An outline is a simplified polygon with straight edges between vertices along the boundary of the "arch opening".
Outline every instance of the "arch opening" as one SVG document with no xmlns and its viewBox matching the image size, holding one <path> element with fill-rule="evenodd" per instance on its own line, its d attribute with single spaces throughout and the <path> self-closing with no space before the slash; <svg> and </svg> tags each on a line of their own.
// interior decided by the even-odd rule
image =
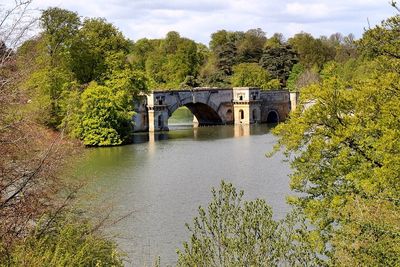
<svg viewBox="0 0 400 267">
<path fill-rule="evenodd" d="M 269 111 L 269 112 L 267 116 L 267 123 L 279 123 L 279 117 L 277 112 L 273 110 Z"/>
<path fill-rule="evenodd" d="M 199 124 L 199 126 L 214 125 L 218 125 L 222 124 L 222 119 L 214 109 L 207 105 L 202 103 L 189 103 L 185 105 L 192 113 L 197 119 Z"/>
<path fill-rule="evenodd" d="M 199 126 L 213 125 L 218 125 L 222 124 L 222 119 L 214 109 L 207 105 L 202 103 L 188 103 L 181 107 L 180 107 L 174 111 L 169 119 L 169 124 L 181 124 L 189 125 L 193 123 L 196 119 Z M 194 120 L 193 115 L 195 118 Z"/>
<path fill-rule="evenodd" d="M 174 125 L 178 125 L 182 126 L 183 125 L 187 126 L 192 124 L 193 122 L 193 115 L 192 113 L 187 107 L 183 106 L 175 110 L 168 119 L 168 124 L 169 126 Z"/>
</svg>

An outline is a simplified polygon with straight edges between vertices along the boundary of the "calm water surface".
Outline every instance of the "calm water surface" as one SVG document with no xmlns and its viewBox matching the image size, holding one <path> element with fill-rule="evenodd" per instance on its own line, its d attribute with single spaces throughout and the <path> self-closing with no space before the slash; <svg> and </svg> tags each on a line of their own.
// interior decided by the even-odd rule
<svg viewBox="0 0 400 267">
<path fill-rule="evenodd" d="M 284 199 L 290 193 L 288 181 L 289 166 L 283 161 L 283 157 L 280 153 L 271 158 L 266 158 L 265 153 L 271 150 L 276 140 L 270 132 L 270 125 L 255 125 L 250 127 L 236 126 L 224 126 L 193 128 L 187 125 L 174 125 L 169 132 L 157 134 L 140 134 L 135 137 L 135 144 L 119 147 L 95 149 L 89 150 L 87 157 L 78 164 L 78 171 L 81 176 L 93 177 L 87 188 L 96 197 L 90 203 L 94 209 L 98 205 L 100 214 L 104 205 L 112 206 L 114 216 L 122 216 L 132 211 L 133 213 L 113 226 L 110 231 L 117 235 L 116 239 L 120 247 L 127 253 L 128 259 L 127 266 L 150 266 L 156 257 L 160 255 L 162 266 L 176 264 L 176 249 L 181 247 L 181 242 L 188 239 L 189 235 L 184 225 L 186 221 L 190 223 L 197 212 L 198 205 L 206 205 L 210 199 L 210 189 L 219 185 L 221 179 L 232 182 L 237 188 L 245 190 L 245 199 L 264 198 L 273 208 L 276 218 L 282 218 L 289 208 Z"/>
</svg>

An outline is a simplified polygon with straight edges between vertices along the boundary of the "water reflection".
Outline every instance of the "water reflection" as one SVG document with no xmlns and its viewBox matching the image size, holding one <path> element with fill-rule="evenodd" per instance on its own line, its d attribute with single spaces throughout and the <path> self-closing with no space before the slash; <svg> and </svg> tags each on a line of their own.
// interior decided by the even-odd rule
<svg viewBox="0 0 400 267">
<path fill-rule="evenodd" d="M 235 125 L 234 128 L 234 137 L 238 137 L 249 136 L 250 134 L 250 126 L 248 125 Z"/>
<path fill-rule="evenodd" d="M 183 140 L 187 139 L 199 141 L 205 140 L 216 139 L 238 138 L 253 135 L 261 135 L 269 133 L 274 125 L 269 124 L 257 125 L 234 125 L 212 126 L 193 127 L 191 124 L 173 124 L 169 126 L 170 131 L 160 132 L 138 133 L 133 135 L 133 144 L 140 144 L 148 142 L 151 145 L 158 141 L 173 140 Z"/>
</svg>

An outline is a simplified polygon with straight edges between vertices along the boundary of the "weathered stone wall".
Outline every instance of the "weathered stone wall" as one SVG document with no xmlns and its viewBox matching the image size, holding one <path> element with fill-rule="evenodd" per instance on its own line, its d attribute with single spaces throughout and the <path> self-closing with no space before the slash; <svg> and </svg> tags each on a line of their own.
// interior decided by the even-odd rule
<svg viewBox="0 0 400 267">
<path fill-rule="evenodd" d="M 269 120 L 269 115 L 274 112 L 278 115 L 278 122 L 285 121 L 290 111 L 290 95 L 288 91 L 284 90 L 277 90 L 275 91 L 261 91 L 260 97 L 262 101 L 261 106 L 261 122 L 265 123 L 274 122 Z"/>
</svg>

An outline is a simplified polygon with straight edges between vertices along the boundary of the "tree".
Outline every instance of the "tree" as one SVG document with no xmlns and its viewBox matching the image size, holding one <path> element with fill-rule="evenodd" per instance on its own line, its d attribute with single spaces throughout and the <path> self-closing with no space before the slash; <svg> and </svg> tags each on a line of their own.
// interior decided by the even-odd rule
<svg viewBox="0 0 400 267">
<path fill-rule="evenodd" d="M 44 32 L 44 37 L 46 40 L 47 48 L 50 59 L 50 66 L 53 67 L 58 66 L 60 60 L 66 60 L 62 57 L 67 57 L 73 38 L 76 34 L 80 25 L 80 20 L 77 13 L 55 7 L 51 7 L 43 11 L 40 20 L 42 28 Z"/>
<path fill-rule="evenodd" d="M 298 91 L 298 89 L 296 85 L 297 81 L 302 73 L 304 72 L 304 67 L 300 64 L 298 63 L 294 65 L 293 66 L 287 81 L 287 86 L 289 90 L 290 91 L 295 92 L 293 91 Z"/>
<path fill-rule="evenodd" d="M 40 19 L 40 25 L 43 31 L 40 36 L 34 42 L 30 42 L 29 45 L 35 53 L 34 67 L 30 66 L 21 66 L 21 70 L 30 71 L 30 75 L 25 84 L 29 91 L 34 91 L 33 100 L 36 106 L 40 106 L 43 112 L 37 117 L 38 121 L 50 127 L 57 128 L 61 122 L 62 118 L 59 102 L 62 94 L 70 85 L 71 80 L 73 80 L 73 74 L 69 69 L 72 41 L 78 30 L 80 23 L 80 19 L 76 13 L 66 10 L 58 8 L 49 8 L 42 12 Z M 20 50 L 19 56 L 24 59 L 30 53 L 24 48 Z"/>
<path fill-rule="evenodd" d="M 294 64 L 298 62 L 297 55 L 293 49 L 288 45 L 283 45 L 278 47 L 266 47 L 263 52 L 262 56 L 259 62 L 259 64 L 271 74 L 273 78 L 280 80 L 281 84 L 286 87 L 286 82 L 290 74 L 290 72 Z"/>
<path fill-rule="evenodd" d="M 297 34 L 293 37 L 288 40 L 288 42 L 293 48 L 299 56 L 299 63 L 300 63 L 307 68 L 311 68 L 315 66 L 321 69 L 325 63 L 329 61 L 334 59 L 335 55 L 335 48 L 330 46 L 325 42 L 320 39 L 315 39 L 311 34 L 302 32 Z"/>
<path fill-rule="evenodd" d="M 146 61 L 150 53 L 154 52 L 157 46 L 157 45 L 154 41 L 156 40 L 151 40 L 144 38 L 136 41 L 133 46 L 128 57 L 128 61 L 134 66 L 132 67 L 145 71 Z"/>
<path fill-rule="evenodd" d="M 140 60 L 144 63 L 146 73 L 153 88 L 178 89 L 188 76 L 196 77 L 198 76 L 200 65 L 205 62 L 208 55 L 208 51 L 204 45 L 198 44 L 188 38 L 180 37 L 179 33 L 175 32 L 169 32 L 165 39 L 155 40 L 150 40 L 145 43 L 147 51 L 145 56 L 136 52 L 132 53 L 133 60 Z M 139 44 L 134 45 L 134 50 L 140 48 Z"/>
<path fill-rule="evenodd" d="M 375 56 L 370 63 L 364 77 L 348 81 L 339 76 L 341 66 L 329 63 L 322 72 L 322 82 L 303 89 L 301 97 L 302 107 L 295 111 L 286 125 L 279 125 L 275 132 L 281 136 L 279 144 L 285 146 L 286 153 L 294 155 L 292 165 L 294 171 L 291 177 L 291 186 L 295 191 L 303 193 L 293 203 L 302 208 L 315 226 L 320 238 L 325 245 L 319 252 L 326 255 L 331 265 L 372 265 L 376 266 L 395 265 L 400 255 L 400 250 L 392 245 L 400 242 L 399 222 L 400 218 L 399 196 L 400 152 L 400 121 L 397 115 L 400 111 L 400 89 L 399 60 L 396 56 L 400 21 L 397 16 L 386 21 L 381 25 L 366 32 L 361 41 L 368 51 L 374 51 Z M 303 106 L 311 100 L 315 103 L 310 106 Z"/>
<path fill-rule="evenodd" d="M 72 135 L 82 140 L 85 145 L 90 146 L 104 146 L 119 145 L 127 141 L 130 136 L 132 128 L 132 121 L 133 111 L 132 96 L 126 90 L 115 90 L 120 86 L 126 86 L 117 81 L 114 85 L 114 90 L 107 86 L 98 85 L 96 82 L 91 82 L 81 96 L 81 107 L 78 116 L 73 117 L 76 121 L 70 122 L 75 126 L 72 130 Z"/>
<path fill-rule="evenodd" d="M 215 65 L 218 71 L 222 72 L 227 76 L 232 75 L 232 69 L 233 65 L 237 62 L 237 41 L 241 39 L 243 35 L 239 32 L 230 32 L 223 30 L 219 31 L 211 35 L 210 48 L 215 58 Z"/>
<path fill-rule="evenodd" d="M 336 50 L 335 61 L 340 62 L 345 62 L 351 59 L 355 59 L 358 55 L 357 51 L 357 47 L 354 35 L 352 34 L 347 35 L 349 36 L 345 36 L 339 46 L 336 46 Z"/>
<path fill-rule="evenodd" d="M 292 214 L 282 221 L 273 221 L 272 216 L 272 210 L 264 200 L 258 199 L 251 201 L 242 201 L 243 191 L 237 191 L 232 184 L 222 181 L 219 190 L 212 188 L 212 199 L 207 208 L 199 207 L 199 215 L 193 219 L 193 225 L 185 224 L 191 234 L 190 241 L 183 243 L 183 251 L 178 250 L 178 266 L 278 266 L 285 264 L 289 266 L 298 265 L 317 266 L 318 258 L 311 251 L 308 246 L 306 232 L 306 226 L 303 222 L 296 224 L 294 220 L 295 216 L 299 219 L 300 214 Z"/>
<path fill-rule="evenodd" d="M 100 18 L 96 18 L 94 19 L 86 19 L 78 33 L 71 48 L 71 55 L 72 59 L 70 68 L 80 83 L 88 83 L 92 81 L 102 83 L 109 78 L 114 66 L 120 66 L 125 64 L 130 45 L 119 30 L 113 25 Z M 119 53 L 125 56 L 117 58 L 114 55 Z M 113 57 L 114 61 L 109 60 L 107 61 L 107 57 Z"/>
<path fill-rule="evenodd" d="M 400 27 L 400 15 L 397 15 L 386 20 L 380 25 L 374 28 L 369 30 L 365 33 L 363 38 L 358 42 L 361 50 L 364 55 L 371 58 L 379 56 L 387 56 L 394 59 L 400 59 L 400 50 L 399 45 L 398 32 L 397 32 Z"/>
<path fill-rule="evenodd" d="M 257 64 L 255 63 L 242 63 L 233 67 L 234 73 L 231 78 L 231 82 L 233 86 L 244 87 L 242 86 L 257 87 L 264 89 L 279 89 L 275 87 L 271 87 L 276 84 L 269 73 Z M 278 84 L 279 86 L 279 81 Z"/>
<path fill-rule="evenodd" d="M 238 56 L 237 62 L 244 63 L 244 62 L 251 63 L 257 63 L 260 59 L 262 54 L 263 46 L 267 39 L 264 32 L 259 28 L 255 29 L 251 29 L 245 32 L 243 38 L 237 42 L 237 58 Z"/>
<path fill-rule="evenodd" d="M 264 45 L 264 48 L 268 47 L 270 48 L 279 47 L 285 45 L 286 42 L 285 39 L 284 35 L 281 33 L 274 33 L 274 35 L 270 38 L 268 38 Z"/>
</svg>

